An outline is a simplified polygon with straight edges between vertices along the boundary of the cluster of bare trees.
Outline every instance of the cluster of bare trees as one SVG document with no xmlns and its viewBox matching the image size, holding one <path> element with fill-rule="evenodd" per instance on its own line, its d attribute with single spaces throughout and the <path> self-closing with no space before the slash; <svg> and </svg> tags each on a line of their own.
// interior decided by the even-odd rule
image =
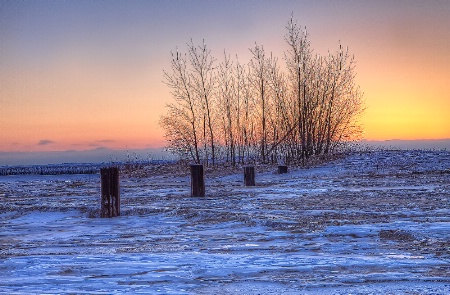
<svg viewBox="0 0 450 295">
<path fill-rule="evenodd" d="M 291 19 L 287 26 L 285 38 L 288 48 L 284 55 L 284 67 L 280 67 L 279 60 L 270 53 L 266 53 L 263 47 L 256 44 L 251 48 L 252 58 L 248 63 L 242 64 L 237 57 L 233 60 L 225 51 L 222 62 L 218 62 L 212 55 L 205 44 L 198 46 L 191 42 L 187 44 L 187 53 L 172 52 L 171 71 L 164 73 L 166 83 L 170 88 L 174 101 L 167 105 L 167 113 L 161 117 L 160 124 L 164 128 L 169 150 L 184 159 L 189 159 L 195 162 L 215 165 L 219 161 L 226 161 L 233 165 L 250 161 L 273 162 L 304 162 L 309 156 L 331 153 L 340 145 L 358 138 L 361 133 L 358 118 L 363 109 L 362 93 L 355 83 L 355 61 L 342 46 L 335 52 L 322 57 L 313 53 L 306 29 L 302 29 Z"/>
</svg>

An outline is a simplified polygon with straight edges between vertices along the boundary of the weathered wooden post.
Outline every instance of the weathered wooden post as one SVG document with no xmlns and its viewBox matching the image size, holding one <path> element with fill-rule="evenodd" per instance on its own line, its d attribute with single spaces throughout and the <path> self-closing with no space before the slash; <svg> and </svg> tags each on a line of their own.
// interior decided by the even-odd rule
<svg viewBox="0 0 450 295">
<path fill-rule="evenodd" d="M 120 216 L 120 206 L 119 183 L 119 169 L 116 167 L 111 167 L 109 168 L 101 168 L 101 217 L 113 217 Z"/>
<path fill-rule="evenodd" d="M 244 185 L 247 186 L 255 186 L 255 173 L 254 166 L 244 166 Z"/>
<path fill-rule="evenodd" d="M 285 165 L 279 165 L 278 168 L 278 174 L 283 174 L 288 173 L 288 167 Z"/>
<path fill-rule="evenodd" d="M 190 165 L 191 175 L 191 196 L 194 197 L 204 197 L 205 195 L 205 187 L 203 169 L 203 165 L 201 164 L 192 164 Z"/>
</svg>

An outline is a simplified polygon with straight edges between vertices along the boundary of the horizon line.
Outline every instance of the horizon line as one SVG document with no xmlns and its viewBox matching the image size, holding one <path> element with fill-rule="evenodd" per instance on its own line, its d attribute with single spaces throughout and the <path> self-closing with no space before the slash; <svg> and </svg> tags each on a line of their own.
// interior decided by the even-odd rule
<svg viewBox="0 0 450 295">
<path fill-rule="evenodd" d="M 134 151 L 157 150 L 162 150 L 166 148 L 166 146 L 161 146 L 157 147 L 153 146 L 154 147 L 136 148 L 127 148 L 129 147 L 121 148 L 99 147 L 88 149 L 77 149 L 55 150 L 0 150 L 0 154 L 11 153 L 47 153 L 70 152 L 83 152 L 106 151 Z M 391 141 L 400 142 L 424 142 L 428 141 L 432 142 L 443 141 L 450 141 L 450 138 L 423 139 L 401 139 L 396 138 L 392 139 L 363 139 L 355 141 L 350 141 L 355 143 L 362 142 L 375 142 L 373 143 L 381 142 L 379 143 L 386 142 L 393 142 Z"/>
</svg>

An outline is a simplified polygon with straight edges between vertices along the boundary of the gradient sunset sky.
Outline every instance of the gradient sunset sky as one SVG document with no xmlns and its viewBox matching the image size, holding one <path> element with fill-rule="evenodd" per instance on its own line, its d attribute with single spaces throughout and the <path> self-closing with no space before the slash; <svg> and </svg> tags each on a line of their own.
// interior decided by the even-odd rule
<svg viewBox="0 0 450 295">
<path fill-rule="evenodd" d="M 292 13 L 299 24 L 308 28 L 312 47 L 316 53 L 323 54 L 339 49 L 339 40 L 357 58 L 356 81 L 364 92 L 367 110 L 362 118 L 365 138 L 369 140 L 450 138 L 450 1 L 31 1 L 0 1 L 0 151 L 52 151 L 93 149 L 102 147 L 115 149 L 157 147 L 164 146 L 163 132 L 157 124 L 165 104 L 171 100 L 169 89 L 163 82 L 163 70 L 170 70 L 170 50 L 186 50 L 185 44 L 192 38 L 196 44 L 205 41 L 215 57 L 221 60 L 224 48 L 233 56 L 237 53 L 241 62 L 248 62 L 250 54 L 249 49 L 256 42 L 281 59 L 286 48 L 284 41 L 285 27 Z"/>
</svg>

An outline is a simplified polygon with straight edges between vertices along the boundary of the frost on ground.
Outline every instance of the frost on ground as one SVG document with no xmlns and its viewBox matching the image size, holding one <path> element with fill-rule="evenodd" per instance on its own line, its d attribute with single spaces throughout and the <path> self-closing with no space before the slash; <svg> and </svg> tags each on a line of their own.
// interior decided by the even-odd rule
<svg viewBox="0 0 450 295">
<path fill-rule="evenodd" d="M 356 154 L 320 167 L 305 169 L 291 169 L 289 174 L 278 175 L 271 171 L 257 171 L 255 187 L 243 187 L 243 174 L 206 176 L 207 198 L 189 198 L 190 185 L 188 176 L 163 174 L 142 178 L 121 178 L 121 218 L 99 219 L 100 193 L 99 175 L 41 176 L 14 176 L 0 177 L 0 294 L 112 294 L 336 294 L 450 294 L 450 151 L 387 151 Z"/>
</svg>

